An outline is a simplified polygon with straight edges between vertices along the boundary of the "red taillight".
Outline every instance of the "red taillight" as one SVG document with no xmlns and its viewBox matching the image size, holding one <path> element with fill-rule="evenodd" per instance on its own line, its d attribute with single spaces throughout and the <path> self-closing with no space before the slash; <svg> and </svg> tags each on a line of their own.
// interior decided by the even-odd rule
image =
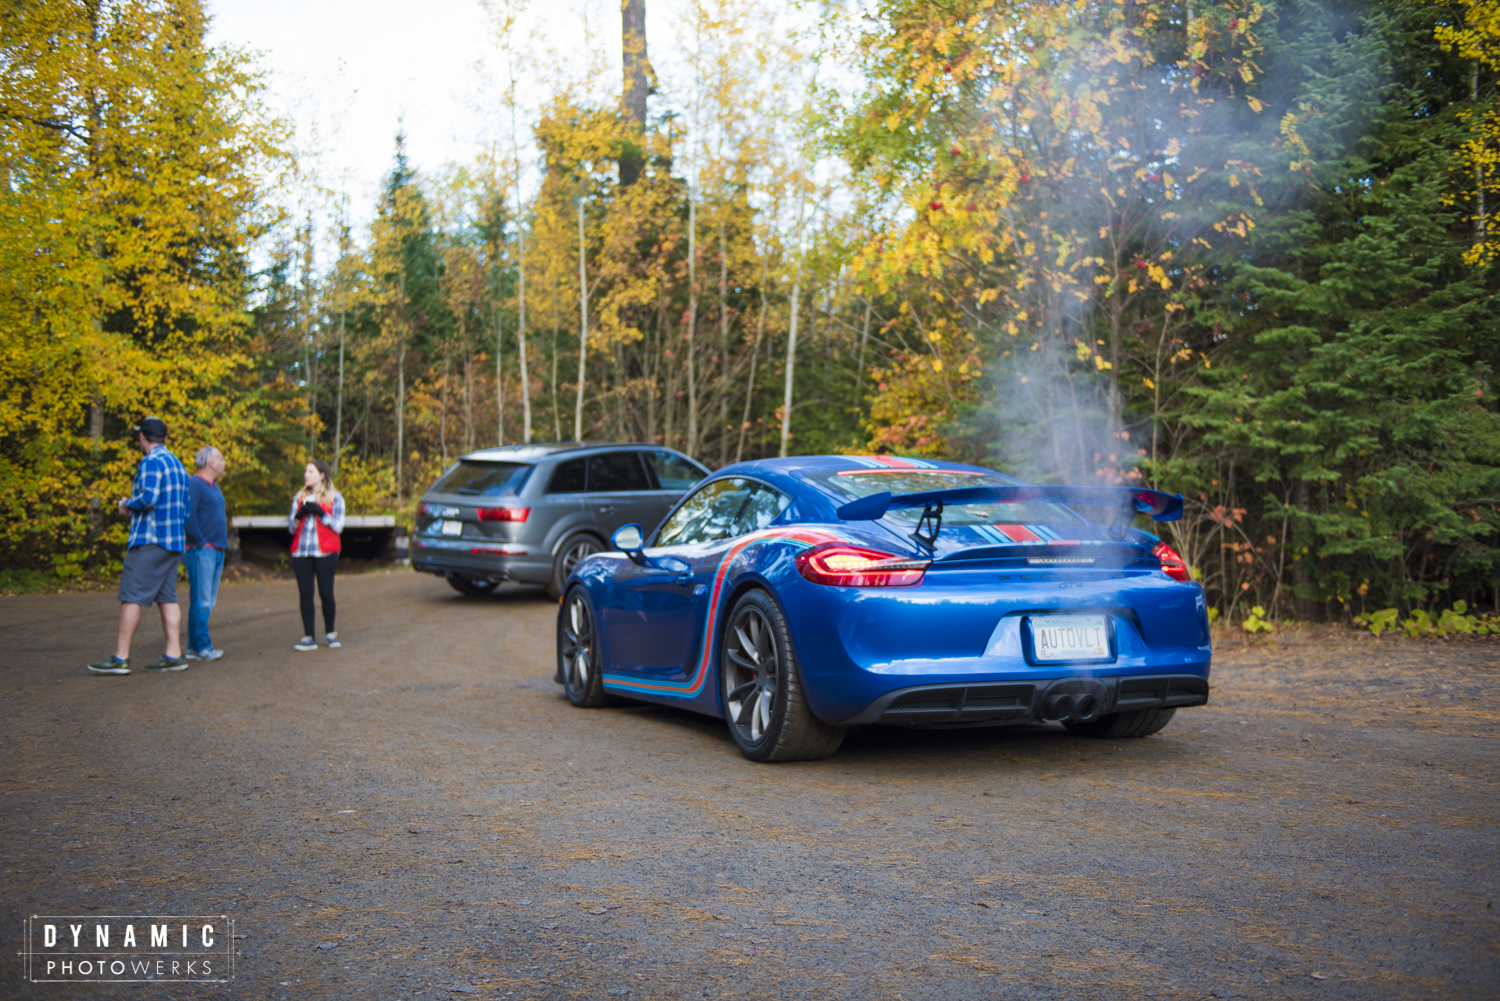
<svg viewBox="0 0 1500 1001">
<path fill-rule="evenodd" d="M 803 577 L 813 583 L 836 586 L 868 587 L 873 586 L 908 586 L 920 583 L 931 559 L 905 559 L 889 553 L 842 543 L 827 543 L 799 553 L 795 562 Z"/>
<path fill-rule="evenodd" d="M 1153 556 L 1159 558 L 1162 571 L 1175 580 L 1182 582 L 1189 582 L 1191 578 L 1190 572 L 1181 557 L 1169 546 L 1164 542 L 1160 542 L 1153 548 Z"/>
<path fill-rule="evenodd" d="M 527 555 L 526 550 L 509 550 L 497 548 L 479 547 L 474 547 L 469 550 L 470 554 L 496 555 L 507 556 L 522 556 Z"/>
<path fill-rule="evenodd" d="M 430 507 L 426 502 L 419 504 L 417 511 L 418 515 L 424 517 L 430 515 Z"/>
<path fill-rule="evenodd" d="M 477 508 L 476 514 L 479 521 L 507 522 L 518 523 L 525 522 L 529 514 L 529 508 L 504 507 L 490 508 Z"/>
</svg>

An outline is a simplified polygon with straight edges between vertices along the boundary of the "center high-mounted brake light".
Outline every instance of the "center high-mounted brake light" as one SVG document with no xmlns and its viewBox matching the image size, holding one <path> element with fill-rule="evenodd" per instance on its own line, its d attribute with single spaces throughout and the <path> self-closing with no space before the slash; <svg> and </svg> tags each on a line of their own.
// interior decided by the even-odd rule
<svg viewBox="0 0 1500 1001">
<path fill-rule="evenodd" d="M 480 523 L 485 521 L 520 523 L 525 522 L 529 514 L 529 508 L 507 507 L 496 507 L 490 508 L 482 507 L 475 510 Z"/>
<path fill-rule="evenodd" d="M 1160 542 L 1153 548 L 1153 555 L 1161 561 L 1161 570 L 1174 580 L 1182 582 L 1191 582 L 1191 575 L 1183 559 L 1169 546 L 1164 542 Z"/>
<path fill-rule="evenodd" d="M 920 583 L 926 569 L 932 561 L 924 559 L 905 559 L 890 553 L 841 543 L 827 543 L 799 553 L 795 558 L 796 566 L 804 578 L 813 583 L 835 586 L 869 587 L 882 586 L 908 586 Z"/>
</svg>

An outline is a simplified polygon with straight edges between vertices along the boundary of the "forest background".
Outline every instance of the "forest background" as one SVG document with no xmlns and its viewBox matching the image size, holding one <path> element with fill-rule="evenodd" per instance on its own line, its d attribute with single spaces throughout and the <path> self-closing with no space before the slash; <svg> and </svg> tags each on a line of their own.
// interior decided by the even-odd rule
<svg viewBox="0 0 1500 1001">
<path fill-rule="evenodd" d="M 205 12 L 196 0 L 8 0 L 0 25 L 0 575 L 46 582 L 106 577 L 118 567 L 126 526 L 113 512 L 138 459 L 124 431 L 147 412 L 165 418 L 181 458 L 210 442 L 226 452 L 231 513 L 281 513 L 307 456 L 330 460 L 352 512 L 409 514 L 424 488 L 461 452 L 498 443 L 571 439 L 661 441 L 712 466 L 776 454 L 875 452 L 981 462 L 1039 482 L 1142 483 L 1188 496 L 1186 518 L 1165 528 L 1220 614 L 1340 618 L 1385 608 L 1500 605 L 1500 433 L 1492 377 L 1499 342 L 1494 195 L 1500 192 L 1500 0 L 1230 3 L 1201 0 L 888 0 L 807 7 L 789 23 L 760 0 L 693 0 L 674 40 L 686 78 L 658 85 L 627 5 L 623 82 L 584 30 L 563 62 L 517 30 L 519 7 L 487 7 L 511 75 L 484 116 L 487 134 L 506 136 L 474 161 L 418 174 L 400 135 L 369 227 L 352 224 L 348 193 L 326 179 L 289 124 L 268 112 L 254 57 L 205 43 Z"/>
</svg>

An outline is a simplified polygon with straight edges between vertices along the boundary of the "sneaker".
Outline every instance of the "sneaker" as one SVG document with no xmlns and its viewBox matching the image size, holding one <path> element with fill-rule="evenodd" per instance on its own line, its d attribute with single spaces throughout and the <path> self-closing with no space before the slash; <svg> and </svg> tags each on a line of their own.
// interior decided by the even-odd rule
<svg viewBox="0 0 1500 1001">
<path fill-rule="evenodd" d="M 301 638 L 298 643 L 294 645 L 294 650 L 303 651 L 311 651 L 316 649 L 317 647 L 314 637 L 309 635 Z"/>
<path fill-rule="evenodd" d="M 224 651 L 220 649 L 206 649 L 197 651 L 196 658 L 205 661 L 216 661 L 224 656 Z"/>
<path fill-rule="evenodd" d="M 165 672 L 173 672 L 185 670 L 188 666 L 186 658 L 182 657 L 173 658 L 164 654 L 157 660 L 144 666 L 143 670 Z"/>
<path fill-rule="evenodd" d="M 114 655 L 109 657 L 86 665 L 89 671 L 96 674 L 125 675 L 131 674 L 128 659 L 121 659 Z"/>
<path fill-rule="evenodd" d="M 187 660 L 196 660 L 200 659 L 198 652 L 191 649 L 184 650 L 183 658 Z"/>
<path fill-rule="evenodd" d="M 330 632 L 326 634 L 326 644 L 328 648 L 332 649 L 341 647 L 341 643 L 336 632 Z"/>
</svg>

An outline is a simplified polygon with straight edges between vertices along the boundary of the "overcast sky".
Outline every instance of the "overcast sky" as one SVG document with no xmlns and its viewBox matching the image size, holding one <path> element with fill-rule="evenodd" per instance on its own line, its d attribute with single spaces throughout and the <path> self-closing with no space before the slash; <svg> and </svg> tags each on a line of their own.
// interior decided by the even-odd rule
<svg viewBox="0 0 1500 1001">
<path fill-rule="evenodd" d="M 260 52 L 260 64 L 271 73 L 272 106 L 294 118 L 305 143 L 313 121 L 324 131 L 325 165 L 334 178 L 345 175 L 355 222 L 368 221 L 381 177 L 389 170 L 398 122 L 404 121 L 412 163 L 429 172 L 448 162 L 472 162 L 482 140 L 481 130 L 499 125 L 499 110 L 482 111 L 481 101 L 493 109 L 499 94 L 481 85 L 484 71 L 503 79 L 505 62 L 494 42 L 494 26 L 478 0 L 426 0 L 419 4 L 385 0 L 208 0 L 213 19 L 209 42 L 244 47 Z M 545 31 L 547 39 L 537 50 L 558 53 L 576 64 L 559 66 L 560 75 L 580 76 L 586 71 L 582 13 L 587 10 L 599 33 L 599 43 L 612 57 L 606 80 L 618 94 L 620 21 L 617 0 L 578 0 L 545 8 L 528 27 Z M 648 4 L 647 34 L 651 60 L 660 72 L 670 60 L 674 16 L 679 0 L 652 0 Z"/>
</svg>

